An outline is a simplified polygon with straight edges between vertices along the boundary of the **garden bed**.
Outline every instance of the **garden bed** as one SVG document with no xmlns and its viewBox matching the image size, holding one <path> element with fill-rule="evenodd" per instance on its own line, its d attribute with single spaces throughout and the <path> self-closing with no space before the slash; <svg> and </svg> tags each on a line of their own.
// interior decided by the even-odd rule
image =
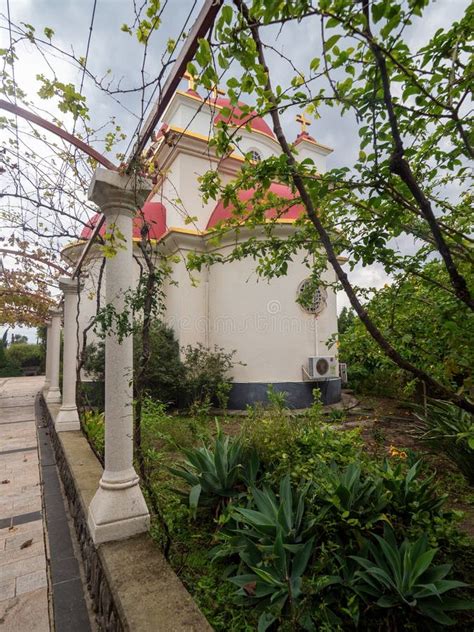
<svg viewBox="0 0 474 632">
<path fill-rule="evenodd" d="M 472 630 L 474 619 L 469 611 L 452 612 L 453 598 L 469 599 L 469 590 L 461 586 L 446 592 L 445 611 L 418 597 L 418 605 L 409 606 L 381 584 L 371 588 L 373 566 L 385 562 L 383 542 L 390 543 L 396 554 L 415 546 L 438 550 L 426 573 L 442 564 L 454 565 L 447 576 L 470 584 L 473 579 L 472 544 L 457 526 L 472 534 L 472 490 L 448 461 L 430 453 L 411 434 L 412 421 L 410 413 L 389 400 L 366 400 L 345 419 L 338 413 L 326 419 L 317 405 L 305 415 L 291 416 L 278 401 L 266 409 L 256 409 L 246 417 L 179 416 L 166 413 L 162 405 L 148 401 L 143 420 L 143 440 L 150 507 L 159 508 L 160 516 L 153 517 L 151 533 L 159 546 L 167 548 L 169 561 L 215 630 L 249 631 L 258 629 L 279 630 L 318 629 L 411 630 L 442 627 L 442 620 L 456 619 L 458 630 Z M 231 446 L 241 441 L 243 454 L 258 457 L 258 472 L 244 464 L 247 474 L 228 479 L 228 489 L 213 494 L 203 486 L 197 508 L 188 506 L 189 493 L 199 469 L 188 466 L 184 478 L 175 475 L 186 460 L 194 462 L 195 447 L 209 445 L 211 458 L 222 448 L 228 436 Z M 289 514 L 297 512 L 298 499 L 302 506 L 301 525 L 286 529 L 280 525 L 285 495 Z M 275 519 L 255 514 L 273 502 L 281 511 Z M 429 576 L 421 574 L 418 581 L 428 583 Z M 287 586 L 281 578 L 294 574 Z M 362 430 L 353 429 L 354 422 L 363 426 Z M 458 509 L 466 511 L 463 523 Z M 445 492 L 449 495 L 443 504 L 441 497 Z M 196 505 L 196 493 L 190 503 Z"/>
</svg>

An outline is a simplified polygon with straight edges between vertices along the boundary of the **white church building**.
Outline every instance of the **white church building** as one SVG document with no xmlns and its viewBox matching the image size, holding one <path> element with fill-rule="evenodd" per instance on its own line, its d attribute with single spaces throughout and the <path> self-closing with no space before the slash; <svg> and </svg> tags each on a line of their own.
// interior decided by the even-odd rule
<svg viewBox="0 0 474 632">
<path fill-rule="evenodd" d="M 287 275 L 267 281 L 257 275 L 252 257 L 202 267 L 201 271 L 189 271 L 187 264 L 189 253 L 211 253 L 217 250 L 225 256 L 241 241 L 263 233 L 263 227 L 229 230 L 217 246 L 212 231 L 232 216 L 233 206 L 210 200 L 205 204 L 199 191 L 199 178 L 210 169 L 218 169 L 222 182 L 230 182 L 238 173 L 248 152 L 255 161 L 282 153 L 270 126 L 260 117 L 248 117 L 250 130 L 240 121 L 238 148 L 224 159 L 217 158 L 209 142 L 224 107 L 232 110 L 231 102 L 216 90 L 211 98 L 203 99 L 190 83 L 187 90 L 177 90 L 163 117 L 163 124 L 155 138 L 149 153 L 157 166 L 159 175 L 151 197 L 141 210 L 158 253 L 173 255 L 172 271 L 165 288 L 166 309 L 163 318 L 174 330 L 181 347 L 200 343 L 209 348 L 220 347 L 227 351 L 236 350 L 229 407 L 237 410 L 258 401 L 265 401 L 269 384 L 276 390 L 286 392 L 288 406 L 302 408 L 312 404 L 314 388 L 320 388 L 323 403 L 338 402 L 342 393 L 335 339 L 337 332 L 336 295 L 330 285 L 335 279 L 332 269 L 325 272 L 311 303 L 303 307 L 297 300 L 312 272 L 305 261 L 306 251 L 289 262 Z M 97 301 L 95 294 L 102 256 L 99 245 L 91 247 L 85 267 L 87 272 L 80 298 L 79 326 L 82 331 L 95 315 Z M 269 190 L 289 202 L 283 213 L 279 210 L 273 233 L 282 240 L 295 230 L 294 223 L 304 212 L 304 207 L 296 201 L 289 187 L 275 181 Z M 302 130 L 295 140 L 298 160 L 312 159 L 319 172 L 325 172 L 327 156 L 332 150 L 322 145 L 308 134 L 304 117 L 300 117 Z M 100 215 L 96 215 L 82 232 L 80 241 L 66 247 L 63 254 L 69 262 L 77 259 Z M 134 227 L 134 241 L 139 242 L 143 217 L 136 217 Z M 238 195 L 242 202 L 252 198 L 253 190 L 245 190 Z M 275 218 L 276 209 L 268 209 L 267 218 Z M 140 249 L 134 244 L 136 259 L 141 259 Z M 239 108 L 234 108 L 235 118 L 239 119 Z M 136 263 L 137 279 L 140 266 Z"/>
</svg>

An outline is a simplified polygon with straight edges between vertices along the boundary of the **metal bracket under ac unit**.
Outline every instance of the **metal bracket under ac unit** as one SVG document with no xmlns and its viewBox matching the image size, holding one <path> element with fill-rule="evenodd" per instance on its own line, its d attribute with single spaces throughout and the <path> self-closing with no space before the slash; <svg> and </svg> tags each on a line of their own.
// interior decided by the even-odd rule
<svg viewBox="0 0 474 632">
<path fill-rule="evenodd" d="M 302 365 L 301 368 L 302 369 L 303 381 L 308 382 L 317 382 L 327 380 L 328 378 L 322 376 L 320 377 L 313 377 L 309 374 L 304 365 Z"/>
</svg>

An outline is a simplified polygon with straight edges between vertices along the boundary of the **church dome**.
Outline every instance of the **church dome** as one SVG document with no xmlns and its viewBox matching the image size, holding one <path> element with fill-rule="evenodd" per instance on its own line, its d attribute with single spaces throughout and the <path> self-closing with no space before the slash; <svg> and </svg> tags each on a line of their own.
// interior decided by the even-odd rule
<svg viewBox="0 0 474 632">
<path fill-rule="evenodd" d="M 270 186 L 268 191 L 281 198 L 289 201 L 288 208 L 284 209 L 280 208 L 271 207 L 266 210 L 265 214 L 268 219 L 276 218 L 287 220 L 295 220 L 301 216 L 305 211 L 304 206 L 299 202 L 295 200 L 295 195 L 289 186 L 274 182 Z M 231 202 L 227 207 L 221 199 L 214 209 L 207 224 L 207 229 L 213 228 L 218 224 L 232 218 L 233 212 L 235 207 Z M 251 202 L 256 190 L 253 188 L 239 191 L 238 198 L 242 203 L 246 203 L 250 211 Z"/>
<path fill-rule="evenodd" d="M 228 98 L 222 97 L 219 96 L 217 99 L 211 101 L 211 104 L 219 107 L 220 108 L 227 108 L 231 111 L 231 115 L 227 117 L 222 116 L 219 112 L 214 120 L 214 124 L 223 121 L 230 125 L 244 127 L 248 122 L 252 130 L 259 132 L 275 140 L 276 138 L 272 130 L 266 122 L 254 111 L 249 114 L 244 116 L 241 108 L 246 106 L 241 101 L 237 106 L 233 106 Z"/>
<path fill-rule="evenodd" d="M 135 216 L 133 223 L 133 239 L 141 239 L 141 231 L 144 221 L 149 225 L 149 235 L 151 239 L 159 239 L 166 231 L 166 209 L 164 205 L 159 202 L 146 202 L 143 207 L 140 213 Z M 81 239 L 89 239 L 95 226 L 101 215 L 97 213 L 90 219 L 88 223 L 83 229 L 80 236 Z M 105 233 L 105 222 L 99 232 L 102 237 Z"/>
</svg>

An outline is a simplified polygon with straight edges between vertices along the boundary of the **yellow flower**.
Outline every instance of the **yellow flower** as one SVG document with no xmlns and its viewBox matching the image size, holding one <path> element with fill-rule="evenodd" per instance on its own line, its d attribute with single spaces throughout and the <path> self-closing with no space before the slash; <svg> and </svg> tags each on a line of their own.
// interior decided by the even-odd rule
<svg viewBox="0 0 474 632">
<path fill-rule="evenodd" d="M 408 455 L 405 451 L 400 450 L 394 446 L 390 446 L 389 451 L 389 456 L 394 457 L 402 459 L 406 459 Z"/>
</svg>

